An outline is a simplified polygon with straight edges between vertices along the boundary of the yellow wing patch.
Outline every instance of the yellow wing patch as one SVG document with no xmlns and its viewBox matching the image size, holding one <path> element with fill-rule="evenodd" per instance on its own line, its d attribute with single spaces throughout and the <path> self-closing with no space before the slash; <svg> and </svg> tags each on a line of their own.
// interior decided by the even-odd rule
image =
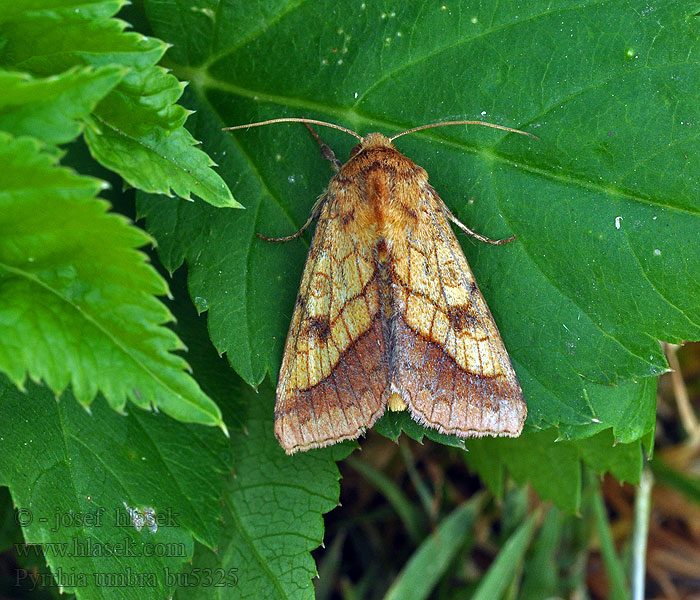
<svg viewBox="0 0 700 600">
<path fill-rule="evenodd" d="M 376 291 L 370 284 L 375 270 L 368 257 L 351 244 L 352 240 L 342 232 L 338 231 L 340 224 L 330 213 L 333 207 L 331 202 L 327 202 L 321 214 L 307 260 L 285 350 L 282 372 L 283 376 L 278 391 L 281 396 L 310 388 L 329 376 L 332 368 L 354 340 L 367 331 L 378 310 L 378 299 Z"/>
</svg>

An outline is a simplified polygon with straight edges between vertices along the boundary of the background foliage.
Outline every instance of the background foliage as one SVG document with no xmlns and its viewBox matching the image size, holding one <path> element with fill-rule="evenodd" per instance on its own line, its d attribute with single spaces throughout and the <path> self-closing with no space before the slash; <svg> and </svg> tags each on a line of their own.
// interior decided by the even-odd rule
<svg viewBox="0 0 700 600">
<path fill-rule="evenodd" d="M 375 429 L 393 440 L 405 434 L 468 449 L 460 455 L 498 497 L 507 491 L 505 472 L 565 512 L 594 511 L 596 491 L 586 501 L 586 473 L 609 473 L 635 483 L 654 441 L 656 377 L 668 368 L 658 340 L 700 339 L 700 252 L 698 248 L 698 44 L 697 5 L 602 2 L 455 3 L 217 2 L 146 1 L 127 14 L 140 33 L 116 18 L 121 1 L 42 0 L 4 5 L 0 15 L 0 233 L 0 412 L 0 483 L 8 487 L 12 503 L 36 518 L 21 528 L 26 542 L 113 543 L 124 535 L 141 549 L 154 541 L 181 543 L 185 555 L 129 560 L 132 571 L 155 574 L 153 587 L 119 591 L 125 597 L 162 597 L 180 583 L 179 596 L 210 597 L 211 590 L 197 569 L 221 569 L 226 581 L 214 591 L 223 597 L 311 597 L 315 564 L 308 553 L 323 541 L 322 514 L 338 504 L 338 461 L 352 451 L 353 443 L 288 459 L 271 436 L 273 386 L 310 236 L 283 246 L 264 243 L 254 234 L 285 235 L 299 228 L 332 173 L 302 126 L 282 125 L 227 134 L 220 127 L 280 116 L 307 116 L 335 122 L 364 133 L 376 130 L 391 134 L 418 124 L 453 119 L 481 119 L 533 132 L 539 141 L 480 128 L 440 128 L 401 138 L 397 148 L 428 170 L 432 183 L 455 214 L 475 230 L 494 238 L 515 234 L 518 242 L 497 248 L 460 238 L 517 370 L 530 409 L 525 432 L 518 440 L 452 440 L 427 432 L 402 415 L 388 415 Z M 176 525 L 152 533 L 106 526 L 51 529 L 39 517 L 104 509 L 112 516 L 126 504 L 182 514 Z M 534 535 L 563 530 L 558 518 L 534 513 L 515 525 L 480 593 L 494 598 L 507 570 L 521 561 Z M 476 500 L 445 518 L 441 564 L 447 569 L 483 502 Z M 53 572 L 120 573 L 126 564 L 120 556 L 70 558 L 49 553 L 43 552 Z M 379 474 L 416 543 L 427 534 Z M 157 242 L 157 263 L 181 276 L 167 282 L 136 248 Z M 335 130 L 320 132 L 339 157 L 346 157 L 354 141 Z M 87 599 L 109 594 L 92 579 L 85 586 L 65 580 L 63 588 Z M 113 212 L 98 195 L 109 198 L 123 214 L 143 218 L 144 231 Z M 125 184 L 139 190 L 134 214 Z"/>
</svg>

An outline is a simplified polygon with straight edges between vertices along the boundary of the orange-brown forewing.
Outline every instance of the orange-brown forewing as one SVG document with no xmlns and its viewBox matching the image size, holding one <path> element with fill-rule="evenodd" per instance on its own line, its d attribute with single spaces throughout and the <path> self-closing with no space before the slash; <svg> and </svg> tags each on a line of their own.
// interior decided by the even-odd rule
<svg viewBox="0 0 700 600">
<path fill-rule="evenodd" d="M 365 219 L 357 218 L 363 210 L 360 185 L 352 181 L 339 182 L 336 176 L 327 190 L 307 260 L 287 340 L 280 372 L 275 411 L 275 434 L 288 453 L 322 446 L 357 437 L 374 423 L 385 410 L 385 393 L 390 377 L 381 313 L 380 283 L 375 254 L 376 228 Z"/>
<path fill-rule="evenodd" d="M 447 220 L 448 210 L 426 180 L 411 186 L 410 194 L 415 216 L 400 232 L 389 227 L 388 234 L 392 240 L 396 321 L 394 327 L 394 382 L 414 419 L 441 432 L 462 437 L 492 435 L 519 436 L 527 413 L 521 389 L 496 325 L 480 292 L 460 246 Z"/>
</svg>

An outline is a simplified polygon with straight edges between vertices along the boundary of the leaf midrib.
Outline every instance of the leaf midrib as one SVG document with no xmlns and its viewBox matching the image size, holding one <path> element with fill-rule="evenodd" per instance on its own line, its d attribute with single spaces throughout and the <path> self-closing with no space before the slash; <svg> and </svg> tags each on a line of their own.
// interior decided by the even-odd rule
<svg viewBox="0 0 700 600">
<path fill-rule="evenodd" d="M 308 115 L 311 111 L 328 114 L 342 122 L 363 122 L 386 131 L 401 131 L 405 125 L 358 113 L 353 109 L 344 109 L 321 103 L 256 91 L 229 83 L 222 82 L 195 68 L 172 64 L 171 68 L 177 71 L 180 76 L 195 82 L 200 98 L 206 99 L 205 89 L 213 89 L 262 102 L 295 108 Z M 602 195 L 609 195 L 700 217 L 700 208 L 696 209 L 673 205 L 623 189 L 603 185 L 598 181 L 542 167 L 521 158 L 516 160 L 493 150 L 505 137 L 514 134 L 504 133 L 489 148 L 489 160 L 510 166 L 524 172 L 540 176 L 548 180 L 593 191 Z M 484 147 L 438 137 L 433 132 L 418 132 L 417 135 L 451 148 L 477 155 L 483 153 Z M 593 87 L 605 84 L 621 74 L 616 72 L 609 78 L 581 88 L 554 103 L 527 120 L 531 123 L 537 121 L 555 106 L 567 101 L 588 91 Z M 666 68 L 685 65 L 687 63 L 666 63 L 657 67 L 639 67 L 649 69 Z M 211 104 L 207 102 L 222 124 L 225 122 Z"/>
</svg>

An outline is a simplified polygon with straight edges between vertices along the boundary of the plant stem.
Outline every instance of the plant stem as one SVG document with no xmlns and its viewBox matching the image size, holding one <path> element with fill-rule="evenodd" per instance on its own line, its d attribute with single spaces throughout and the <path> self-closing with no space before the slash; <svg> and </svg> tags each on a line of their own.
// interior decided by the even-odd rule
<svg viewBox="0 0 700 600">
<path fill-rule="evenodd" d="M 649 519 L 651 504 L 651 492 L 653 485 L 653 476 L 649 468 L 645 466 L 642 472 L 640 483 L 635 501 L 635 510 L 632 555 L 632 600 L 643 600 L 645 591 L 646 555 Z"/>
</svg>

